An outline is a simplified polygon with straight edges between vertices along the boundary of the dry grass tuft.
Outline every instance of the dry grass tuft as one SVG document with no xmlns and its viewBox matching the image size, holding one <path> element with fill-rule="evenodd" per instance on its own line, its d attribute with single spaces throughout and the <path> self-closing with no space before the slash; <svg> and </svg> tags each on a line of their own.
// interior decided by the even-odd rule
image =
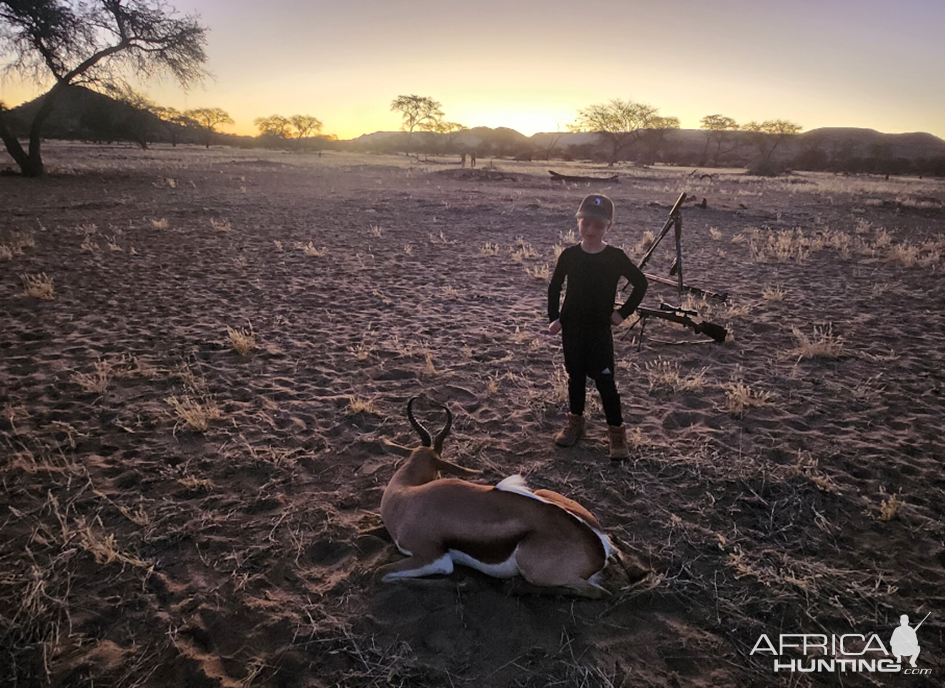
<svg viewBox="0 0 945 688">
<path fill-rule="evenodd" d="M 551 276 L 551 270 L 549 264 L 541 264 L 543 265 L 532 267 L 526 267 L 525 269 L 528 275 L 534 279 L 545 281 L 549 280 Z"/>
<path fill-rule="evenodd" d="M 0 260 L 9 261 L 15 256 L 12 249 L 4 244 L 0 244 Z"/>
<path fill-rule="evenodd" d="M 480 249 L 479 254 L 481 256 L 494 256 L 498 255 L 500 248 L 498 244 L 486 242 Z"/>
<path fill-rule="evenodd" d="M 44 272 L 39 274 L 24 274 L 20 276 L 24 286 L 23 295 L 45 300 L 50 300 L 55 297 L 54 284 L 54 280 L 50 278 Z"/>
<path fill-rule="evenodd" d="M 643 234 L 637 244 L 633 248 L 628 251 L 628 255 L 635 260 L 643 257 L 648 249 L 649 249 L 656 236 L 654 232 L 647 230 Z"/>
<path fill-rule="evenodd" d="M 374 348 L 366 342 L 362 341 L 356 345 L 348 348 L 355 356 L 356 360 L 361 361 L 368 360 L 374 352 Z"/>
<path fill-rule="evenodd" d="M 733 382 L 724 386 L 726 393 L 726 401 L 725 410 L 735 416 L 741 416 L 746 409 L 763 407 L 768 405 L 772 397 L 772 393 L 765 391 L 757 391 L 752 389 L 747 385 L 742 382 Z"/>
<path fill-rule="evenodd" d="M 562 243 L 566 245 L 572 245 L 577 243 L 577 235 L 574 229 L 570 229 L 568 232 L 559 234 L 559 237 Z M 656 236 L 650 232 L 651 237 L 650 240 Z"/>
<path fill-rule="evenodd" d="M 187 474 L 183 477 L 177 479 L 177 483 L 189 490 L 195 492 L 209 492 L 213 489 L 214 485 L 211 480 L 198 478 L 192 474 Z"/>
<path fill-rule="evenodd" d="M 510 259 L 516 264 L 521 263 L 527 259 L 537 258 L 539 254 L 530 244 L 519 238 L 517 241 L 515 246 L 509 248 Z"/>
<path fill-rule="evenodd" d="M 790 262 L 803 263 L 817 247 L 807 235 L 799 228 L 791 230 L 783 230 L 768 235 L 762 240 L 756 232 L 749 240 L 749 248 L 752 260 L 757 263 L 783 263 Z"/>
<path fill-rule="evenodd" d="M 153 229 L 164 230 L 169 228 L 169 221 L 165 218 L 153 218 L 150 220 L 150 224 Z"/>
<path fill-rule="evenodd" d="M 898 518 L 904 503 L 895 493 L 882 500 L 879 509 L 879 521 L 888 521 Z"/>
<path fill-rule="evenodd" d="M 762 296 L 765 300 L 779 302 L 785 298 L 786 292 L 780 285 L 769 286 L 771 285 L 763 287 Z"/>
<path fill-rule="evenodd" d="M 813 482 L 816 487 L 822 491 L 832 493 L 836 493 L 840 491 L 837 485 L 833 481 L 819 466 L 819 460 L 809 452 L 799 450 L 796 467 L 799 472 Z"/>
<path fill-rule="evenodd" d="M 111 533 L 104 534 L 98 529 L 85 524 L 80 518 L 77 522 L 79 527 L 76 533 L 78 544 L 93 556 L 96 563 L 106 565 L 117 562 L 123 565 L 130 565 L 134 567 L 148 569 L 152 567 L 151 563 L 123 551 L 118 546 L 115 535 Z M 99 528 L 103 527 L 101 521 L 97 519 Z"/>
<path fill-rule="evenodd" d="M 241 356 L 246 356 L 257 348 L 256 336 L 250 323 L 249 329 L 241 328 L 236 329 L 227 327 L 227 333 L 233 349 Z"/>
<path fill-rule="evenodd" d="M 82 388 L 86 393 L 95 393 L 100 394 L 104 393 L 112 376 L 116 364 L 105 361 L 98 361 L 95 366 L 95 371 L 92 373 L 77 373 L 73 376 L 72 380 Z"/>
<path fill-rule="evenodd" d="M 175 430 L 182 425 L 188 429 L 199 432 L 204 432 L 208 430 L 212 421 L 222 418 L 222 412 L 212 399 L 208 396 L 201 399 L 197 399 L 189 395 L 185 395 L 181 397 L 172 396 L 164 400 L 172 407 L 174 414 L 178 419 L 175 426 Z"/>
<path fill-rule="evenodd" d="M 853 398 L 863 401 L 872 401 L 880 398 L 886 387 L 879 381 L 883 373 L 879 373 L 848 389 Z"/>
<path fill-rule="evenodd" d="M 319 249 L 314 246 L 313 242 L 309 241 L 306 245 L 298 245 L 306 256 L 313 257 L 324 257 L 328 251 L 326 247 Z"/>
<path fill-rule="evenodd" d="M 792 326 L 792 332 L 799 345 L 790 352 L 792 356 L 796 356 L 798 360 L 805 358 L 832 358 L 843 355 L 844 345 L 843 338 L 832 333 L 832 322 L 824 326 L 815 326 L 813 335 L 809 337 L 800 331 L 796 326 Z"/>
<path fill-rule="evenodd" d="M 666 387 L 676 392 L 685 392 L 700 391 L 704 388 L 706 368 L 693 375 L 688 376 L 680 374 L 679 363 L 675 361 L 668 361 L 659 356 L 656 360 L 647 362 L 644 366 L 644 372 L 649 382 L 649 389 L 652 390 L 657 387 Z"/>
<path fill-rule="evenodd" d="M 91 234 L 86 234 L 80 247 L 81 251 L 84 253 L 95 253 L 100 250 L 100 247 L 96 241 L 94 241 Z"/>
<path fill-rule="evenodd" d="M 431 350 L 427 350 L 424 352 L 425 360 L 425 365 L 424 372 L 429 375 L 436 375 L 438 371 L 437 370 L 434 364 L 433 356 Z"/>
<path fill-rule="evenodd" d="M 214 230 L 227 232 L 232 230 L 230 222 L 226 219 L 222 219 L 210 218 L 210 225 Z"/>
<path fill-rule="evenodd" d="M 29 248 L 34 248 L 36 244 L 34 236 L 29 232 L 12 231 L 6 234 L 6 237 L 3 242 L 3 246 L 9 250 L 14 255 L 20 255 L 24 253 L 24 249 Z"/>
<path fill-rule="evenodd" d="M 364 399 L 353 396 L 351 396 L 344 412 L 349 415 L 367 414 L 374 415 L 379 415 L 374 399 Z"/>
</svg>

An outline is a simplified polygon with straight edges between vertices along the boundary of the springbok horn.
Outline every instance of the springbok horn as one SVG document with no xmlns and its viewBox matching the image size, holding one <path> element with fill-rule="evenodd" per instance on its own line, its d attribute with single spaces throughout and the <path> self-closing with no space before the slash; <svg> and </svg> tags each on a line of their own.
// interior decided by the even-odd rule
<svg viewBox="0 0 945 688">
<path fill-rule="evenodd" d="M 442 451 L 443 442 L 448 435 L 451 428 L 452 420 L 452 415 L 448 407 L 444 405 L 440 405 L 446 411 L 446 423 L 444 427 L 435 437 L 433 443 L 433 447 L 437 455 L 441 455 Z"/>
<path fill-rule="evenodd" d="M 412 406 L 417 397 L 413 397 L 409 399 L 407 406 L 407 416 L 410 423 L 420 437 L 422 445 L 425 447 L 431 447 L 432 442 L 430 433 L 416 420 L 412 412 Z"/>
</svg>

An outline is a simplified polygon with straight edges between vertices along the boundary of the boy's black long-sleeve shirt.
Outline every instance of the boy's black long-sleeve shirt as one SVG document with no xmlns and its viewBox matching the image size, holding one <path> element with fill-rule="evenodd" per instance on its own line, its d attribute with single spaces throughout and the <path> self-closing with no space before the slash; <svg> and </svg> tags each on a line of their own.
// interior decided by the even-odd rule
<svg viewBox="0 0 945 688">
<path fill-rule="evenodd" d="M 563 327 L 570 324 L 609 326 L 614 307 L 618 282 L 621 276 L 625 277 L 633 288 L 625 302 L 618 310 L 623 318 L 627 318 L 641 304 L 648 285 L 646 277 L 621 249 L 608 245 L 599 253 L 588 253 L 578 244 L 565 249 L 559 256 L 548 290 L 548 311 L 549 323 L 560 318 Z M 561 291 L 567 278 L 567 291 L 563 307 L 559 311 Z"/>
</svg>

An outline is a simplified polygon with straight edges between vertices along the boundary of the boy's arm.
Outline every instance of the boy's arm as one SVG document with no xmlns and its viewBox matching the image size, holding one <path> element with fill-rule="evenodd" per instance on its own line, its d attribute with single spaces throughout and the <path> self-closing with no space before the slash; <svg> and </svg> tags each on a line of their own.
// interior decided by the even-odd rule
<svg viewBox="0 0 945 688">
<path fill-rule="evenodd" d="M 641 303 L 645 295 L 648 285 L 648 281 L 642 271 L 624 254 L 625 260 L 621 267 L 621 273 L 628 281 L 632 288 L 632 290 L 625 302 L 618 310 L 622 318 L 627 319 Z"/>
<path fill-rule="evenodd" d="M 559 318 L 560 314 L 560 298 L 561 292 L 567 272 L 565 255 L 563 252 L 559 257 L 548 288 L 548 314 L 549 322 L 553 322 Z"/>
</svg>

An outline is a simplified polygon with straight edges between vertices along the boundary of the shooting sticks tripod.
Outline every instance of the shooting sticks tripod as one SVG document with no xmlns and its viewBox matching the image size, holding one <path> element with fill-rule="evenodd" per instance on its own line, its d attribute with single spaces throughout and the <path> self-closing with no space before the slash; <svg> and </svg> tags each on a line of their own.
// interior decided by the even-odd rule
<svg viewBox="0 0 945 688">
<path fill-rule="evenodd" d="M 684 283 L 683 272 L 681 239 L 682 229 L 682 219 L 681 208 L 687 197 L 684 191 L 676 200 L 662 229 L 650 245 L 641 259 L 638 267 L 643 271 L 658 245 L 668 233 L 670 229 L 674 229 L 675 247 L 675 257 L 669 272 L 671 277 L 676 276 L 676 281 L 648 273 L 644 273 L 648 280 L 677 287 L 680 298 L 685 291 L 717 299 L 723 302 L 727 300 L 727 293 L 715 293 Z M 694 321 L 690 316 L 697 316 L 697 312 L 666 304 L 661 304 L 660 309 L 637 308 L 638 319 L 628 328 L 628 334 L 639 322 L 641 326 L 638 347 L 642 346 L 643 336 L 647 320 L 653 318 L 668 320 L 691 328 L 698 334 L 706 334 L 719 343 L 724 342 L 727 332 L 722 326 L 711 323 Z"/>
<path fill-rule="evenodd" d="M 677 286 L 680 298 L 685 290 L 698 295 L 717 299 L 723 302 L 727 300 L 727 293 L 715 293 L 690 285 L 686 285 L 683 278 L 681 235 L 682 231 L 682 217 L 681 208 L 688 196 L 684 191 L 676 200 L 662 229 L 647 249 L 638 266 L 643 271 L 658 245 L 668 233 L 670 229 L 674 229 L 675 247 L 675 257 L 670 270 L 670 276 L 675 276 L 677 280 L 672 280 L 656 275 L 645 273 L 646 278 L 655 282 L 672 286 Z"/>
</svg>

